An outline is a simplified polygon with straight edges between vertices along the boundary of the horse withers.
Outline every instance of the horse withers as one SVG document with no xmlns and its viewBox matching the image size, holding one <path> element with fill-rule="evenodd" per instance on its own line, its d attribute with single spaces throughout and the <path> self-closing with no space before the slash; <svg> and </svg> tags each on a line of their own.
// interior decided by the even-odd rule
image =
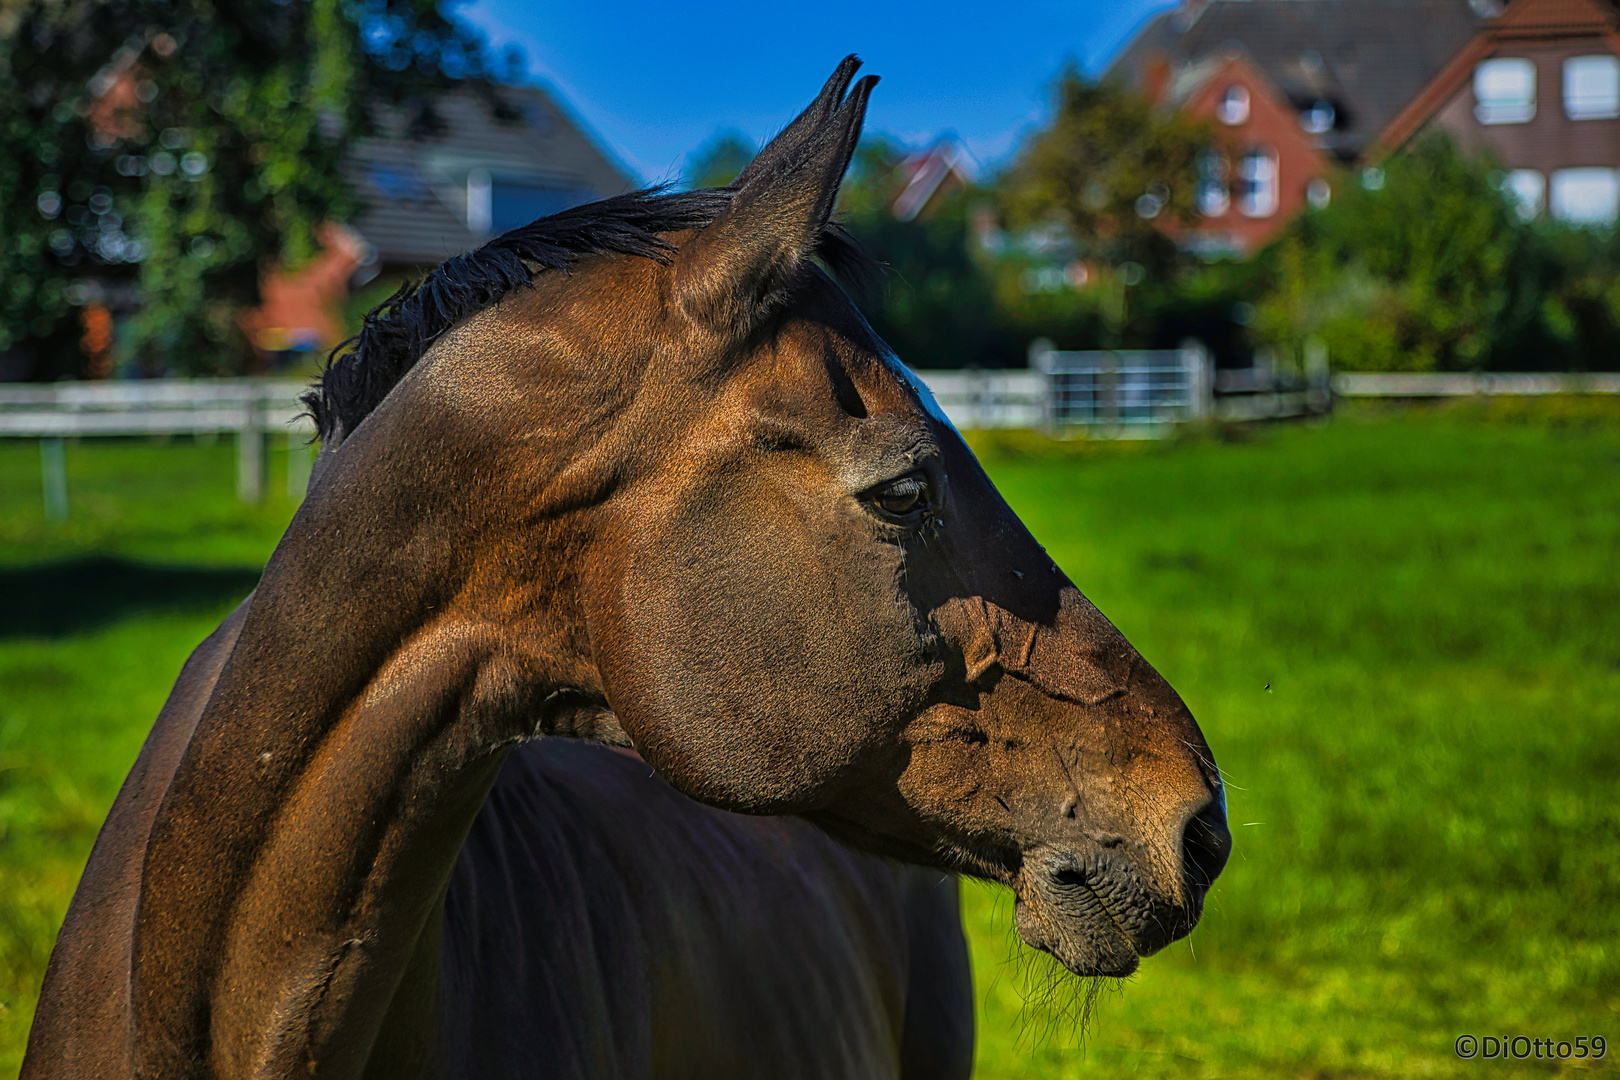
<svg viewBox="0 0 1620 1080">
<path fill-rule="evenodd" d="M 450 261 L 370 317 L 354 349 L 332 364 L 311 401 L 326 448 L 310 490 L 252 596 L 190 660 L 102 831 L 52 957 L 25 1065 L 25 1076 L 431 1075 L 446 1070 L 444 921 L 461 849 L 512 747 L 540 734 L 632 747 L 678 791 L 727 811 L 804 817 L 859 850 L 1009 885 L 1020 935 L 1080 975 L 1119 975 L 1192 928 L 1230 848 L 1220 780 L 1204 738 L 1180 698 L 1058 569 L 998 495 L 958 435 L 865 322 L 836 278 L 856 257 L 829 217 L 875 82 L 847 59 L 817 98 L 726 190 L 625 195 L 544 218 Z"/>
</svg>

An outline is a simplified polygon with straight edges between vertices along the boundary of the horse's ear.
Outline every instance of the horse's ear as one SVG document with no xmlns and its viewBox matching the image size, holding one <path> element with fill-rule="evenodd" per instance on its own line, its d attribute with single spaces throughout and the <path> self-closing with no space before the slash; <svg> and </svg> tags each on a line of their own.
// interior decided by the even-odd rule
<svg viewBox="0 0 1620 1080">
<path fill-rule="evenodd" d="M 793 148 L 811 131 L 827 123 L 834 114 L 844 98 L 847 87 L 862 63 L 854 53 L 843 59 L 813 102 L 759 152 L 728 187 L 739 190 L 764 172 Z"/>
<path fill-rule="evenodd" d="M 859 80 L 840 103 L 835 100 L 853 71 L 853 57 L 842 65 L 822 94 L 832 101 L 819 115 L 820 98 L 760 155 L 772 157 L 742 183 L 729 208 L 681 248 L 675 260 L 675 297 L 686 316 L 726 334 L 745 334 L 776 306 L 815 253 L 861 131 L 868 98 L 878 79 L 872 75 Z"/>
</svg>

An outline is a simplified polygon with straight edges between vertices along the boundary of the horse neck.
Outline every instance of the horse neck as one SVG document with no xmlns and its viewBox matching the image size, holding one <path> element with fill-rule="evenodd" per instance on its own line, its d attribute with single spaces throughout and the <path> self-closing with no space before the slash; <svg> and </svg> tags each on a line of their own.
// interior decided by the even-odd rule
<svg viewBox="0 0 1620 1080">
<path fill-rule="evenodd" d="M 489 580 L 471 536 L 481 524 L 458 502 L 469 478 L 444 464 L 468 459 L 417 428 L 406 445 L 397 424 L 368 424 L 328 465 L 267 568 L 246 622 L 160 809 L 147 849 L 132 969 L 136 1066 L 143 1074 L 244 1076 L 315 1071 L 337 1076 L 360 1075 L 386 1016 L 389 1032 L 410 1024 L 388 1014 L 404 976 L 430 982 L 433 922 L 458 851 L 510 744 L 562 721 L 543 701 L 559 687 L 590 686 L 589 660 L 571 654 L 556 611 L 503 611 L 499 619 L 483 617 L 468 595 L 504 591 Z M 431 995 L 411 992 L 417 1010 L 428 1009 Z M 547 577 L 543 551 L 534 580 Z"/>
</svg>

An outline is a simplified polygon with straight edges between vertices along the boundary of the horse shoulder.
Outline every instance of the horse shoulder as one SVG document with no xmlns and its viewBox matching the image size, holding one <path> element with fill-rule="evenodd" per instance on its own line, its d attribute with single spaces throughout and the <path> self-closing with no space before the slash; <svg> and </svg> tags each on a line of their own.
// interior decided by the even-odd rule
<svg viewBox="0 0 1620 1080">
<path fill-rule="evenodd" d="M 131 949 L 146 847 L 157 812 L 225 662 L 233 648 L 252 600 L 249 596 L 191 653 L 121 789 L 96 841 L 64 921 L 45 976 L 20 1080 L 44 1080 L 49 1077 L 114 1078 L 134 1075 L 129 1041 Z"/>
</svg>

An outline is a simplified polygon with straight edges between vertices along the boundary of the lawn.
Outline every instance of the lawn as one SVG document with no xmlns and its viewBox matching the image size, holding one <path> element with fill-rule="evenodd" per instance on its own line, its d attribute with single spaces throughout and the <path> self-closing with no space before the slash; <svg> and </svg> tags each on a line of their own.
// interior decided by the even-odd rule
<svg viewBox="0 0 1620 1080">
<path fill-rule="evenodd" d="M 1200 720 L 1227 776 L 1236 852 L 1196 933 L 1099 993 L 1085 1029 L 1072 1020 L 1087 987 L 1051 973 L 1012 942 L 1007 894 L 975 884 L 965 889 L 980 1003 L 979 1076 L 1387 1077 L 1557 1073 L 1557 1063 L 1460 1061 L 1452 1048 L 1458 1034 L 1620 1038 L 1620 414 L 1568 402 L 1542 407 L 1351 413 L 1320 427 L 1281 427 L 1144 445 L 1050 444 L 1024 437 L 977 440 L 997 483 L 1052 555 L 1178 688 Z M 100 820 L 183 658 L 250 583 L 292 509 L 284 494 L 255 509 L 234 503 L 229 443 L 70 445 L 71 520 L 62 527 L 42 522 L 35 445 L 0 442 L 0 1076 L 15 1069 L 51 937 Z M 76 572 L 122 598 L 105 625 L 92 610 L 46 604 L 66 580 L 19 566 L 92 556 L 130 557 L 170 568 L 83 561 Z"/>
</svg>

